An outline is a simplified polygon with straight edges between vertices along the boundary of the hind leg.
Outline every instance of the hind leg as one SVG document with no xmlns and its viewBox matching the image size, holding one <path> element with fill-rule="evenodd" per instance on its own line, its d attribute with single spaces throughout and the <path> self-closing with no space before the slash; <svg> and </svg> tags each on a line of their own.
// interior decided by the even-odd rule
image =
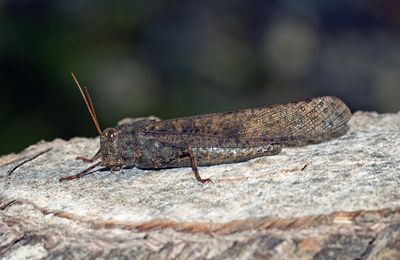
<svg viewBox="0 0 400 260">
<path fill-rule="evenodd" d="M 212 183 L 211 179 L 207 178 L 205 179 L 201 178 L 201 177 L 198 170 L 198 163 L 194 154 L 193 150 L 189 147 L 187 150 L 187 152 L 190 158 L 191 164 L 192 169 L 194 174 L 195 174 L 196 180 L 204 184 L 205 183 Z"/>
</svg>

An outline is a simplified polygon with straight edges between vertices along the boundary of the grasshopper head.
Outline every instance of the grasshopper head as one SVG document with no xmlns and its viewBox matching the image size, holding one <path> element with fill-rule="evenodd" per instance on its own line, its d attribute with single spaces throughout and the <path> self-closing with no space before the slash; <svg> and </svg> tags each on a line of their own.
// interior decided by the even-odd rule
<svg viewBox="0 0 400 260">
<path fill-rule="evenodd" d="M 121 148 L 122 150 L 120 139 L 120 134 L 118 130 L 114 128 L 109 128 L 105 130 L 104 130 L 101 136 L 100 137 L 100 144 L 101 148 L 100 148 L 102 159 L 102 165 L 105 166 L 115 167 L 116 166 L 121 166 L 123 165 L 123 161 L 121 155 Z"/>
<path fill-rule="evenodd" d="M 100 156 L 102 157 L 102 161 L 97 164 L 100 165 L 114 168 L 123 166 L 123 162 L 121 161 L 120 150 L 120 145 L 119 137 L 120 135 L 117 129 L 113 128 L 109 128 L 101 132 L 101 130 L 97 117 L 94 106 L 88 91 L 86 87 L 83 89 L 75 76 L 72 72 L 71 74 L 85 102 L 87 108 L 89 112 L 97 130 L 100 135 L 100 149 L 97 154 L 93 157 L 92 161 Z"/>
</svg>

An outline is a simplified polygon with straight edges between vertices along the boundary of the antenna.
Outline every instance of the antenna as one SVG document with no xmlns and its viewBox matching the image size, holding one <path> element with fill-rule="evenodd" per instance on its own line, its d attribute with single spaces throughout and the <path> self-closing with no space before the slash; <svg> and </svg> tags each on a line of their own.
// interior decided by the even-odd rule
<svg viewBox="0 0 400 260">
<path fill-rule="evenodd" d="M 88 110 L 94 123 L 96 128 L 100 135 L 101 136 L 102 136 L 102 132 L 98 122 L 97 116 L 94 108 L 92 100 L 86 87 L 85 88 L 85 93 L 83 90 L 75 75 L 71 71 L 71 76 L 72 76 L 76 84 L 77 85 L 84 100 Z"/>
</svg>

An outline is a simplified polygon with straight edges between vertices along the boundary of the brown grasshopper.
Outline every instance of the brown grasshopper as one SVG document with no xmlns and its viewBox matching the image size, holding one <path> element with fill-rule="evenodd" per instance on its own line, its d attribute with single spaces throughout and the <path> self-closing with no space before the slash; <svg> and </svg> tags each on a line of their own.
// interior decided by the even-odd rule
<svg viewBox="0 0 400 260">
<path fill-rule="evenodd" d="M 317 140 L 324 136 L 331 135 L 342 132 L 351 116 L 349 108 L 339 99 L 333 96 L 325 96 L 302 101 L 264 107 L 186 117 L 167 120 L 144 119 L 121 125 L 101 131 L 94 107 L 87 88 L 82 88 L 74 74 L 70 73 L 78 87 L 93 121 L 100 136 L 100 149 L 92 158 L 76 157 L 79 159 L 89 163 L 97 162 L 82 172 L 75 175 L 61 177 L 60 181 L 70 180 L 82 177 L 90 173 L 95 167 L 102 166 L 117 171 L 124 167 L 137 167 L 143 169 L 156 169 L 180 167 L 191 167 L 197 181 L 202 183 L 211 182 L 210 178 L 204 179 L 199 175 L 198 166 L 212 165 L 245 161 L 256 157 L 279 154 L 283 145 L 290 145 Z"/>
</svg>

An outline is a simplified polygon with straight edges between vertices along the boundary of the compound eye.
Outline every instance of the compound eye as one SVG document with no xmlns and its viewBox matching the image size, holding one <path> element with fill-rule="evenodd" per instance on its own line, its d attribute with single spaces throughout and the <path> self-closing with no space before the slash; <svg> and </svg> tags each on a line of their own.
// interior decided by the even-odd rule
<svg viewBox="0 0 400 260">
<path fill-rule="evenodd" d="M 110 139 L 114 139 L 118 136 L 118 132 L 114 129 L 110 129 L 107 134 L 107 137 Z"/>
</svg>

